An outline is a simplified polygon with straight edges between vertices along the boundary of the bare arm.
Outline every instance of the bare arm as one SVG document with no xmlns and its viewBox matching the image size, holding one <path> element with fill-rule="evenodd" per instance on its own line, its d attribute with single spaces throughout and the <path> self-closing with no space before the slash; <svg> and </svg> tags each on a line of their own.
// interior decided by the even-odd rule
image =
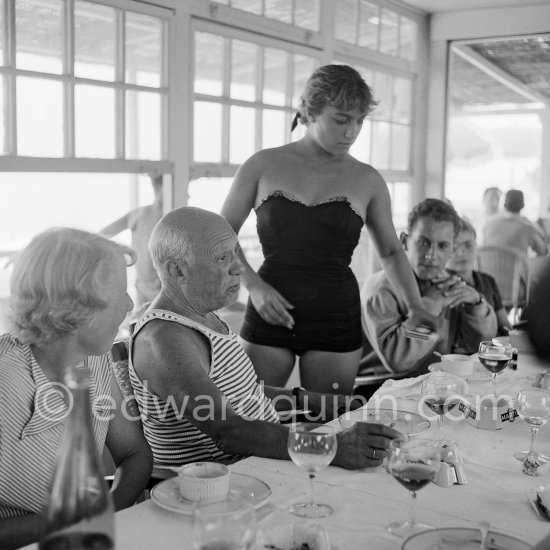
<svg viewBox="0 0 550 550">
<path fill-rule="evenodd" d="M 208 376 L 210 365 L 210 347 L 205 338 L 194 330 L 171 323 L 157 323 L 153 321 L 140 332 L 136 339 L 134 350 L 134 367 L 142 380 L 148 380 L 148 390 L 165 400 L 172 398 L 187 420 L 212 439 L 218 447 L 226 452 L 246 456 L 252 455 L 280 459 L 288 459 L 287 443 L 288 429 L 281 424 L 249 419 L 238 415 L 218 388 Z M 390 429 L 374 424 L 365 424 L 337 436 L 339 444 L 346 452 L 340 452 L 335 459 L 334 464 L 350 468 L 357 468 L 380 464 L 390 440 L 400 434 Z M 373 448 L 381 449 L 374 461 L 372 452 Z M 205 410 L 205 402 L 209 405 L 208 415 Z"/>
<path fill-rule="evenodd" d="M 423 304 L 414 275 L 400 242 L 397 238 L 391 215 L 391 206 L 390 197 L 385 183 L 378 173 L 374 171 L 372 176 L 371 183 L 374 187 L 372 196 L 367 209 L 367 227 L 375 245 L 384 270 L 393 286 L 397 289 L 405 303 L 409 312 L 409 316 L 414 318 L 414 325 L 426 324 L 431 327 L 436 326 L 436 321 L 432 314 L 427 311 Z"/>
<path fill-rule="evenodd" d="M 130 221 L 129 223 L 130 216 L 132 212 L 130 212 L 98 231 L 98 233 L 104 236 L 109 238 L 114 236 L 129 228 Z"/>
<path fill-rule="evenodd" d="M 40 537 L 44 523 L 44 517 L 37 514 L 31 514 L 23 516 L 0 520 L 0 547 L 5 550 L 11 550 L 38 541 Z"/>
<path fill-rule="evenodd" d="M 246 161 L 238 170 L 227 198 L 221 210 L 221 215 L 225 217 L 237 235 L 254 205 L 258 190 L 258 185 L 262 174 L 265 158 L 269 153 L 261 151 Z M 250 294 L 251 299 L 257 311 L 266 322 L 292 328 L 294 321 L 288 310 L 293 307 L 278 291 L 264 281 L 252 268 L 241 249 L 239 255 L 245 269 L 242 279 Z"/>
<path fill-rule="evenodd" d="M 114 417 L 110 422 L 106 440 L 106 444 L 112 456 L 116 466 L 116 471 L 112 489 L 112 494 L 116 511 L 133 505 L 147 485 L 151 474 L 153 462 L 152 454 L 138 421 L 125 418 L 123 407 L 123 397 L 116 381 L 113 376 L 112 387 L 112 395 L 115 401 Z"/>
</svg>

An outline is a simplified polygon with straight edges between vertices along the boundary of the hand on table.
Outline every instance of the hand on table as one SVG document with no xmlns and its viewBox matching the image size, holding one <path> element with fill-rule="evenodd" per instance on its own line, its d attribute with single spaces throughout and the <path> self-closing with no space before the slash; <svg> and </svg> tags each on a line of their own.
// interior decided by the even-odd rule
<svg viewBox="0 0 550 550">
<path fill-rule="evenodd" d="M 380 423 L 358 422 L 349 429 L 343 432 L 337 433 L 337 452 L 333 464 L 349 469 L 360 469 L 368 467 L 375 467 L 382 464 L 383 459 L 387 457 L 390 441 L 394 439 L 404 437 L 401 433 Z"/>
<path fill-rule="evenodd" d="M 255 308 L 264 321 L 270 324 L 284 326 L 292 330 L 294 324 L 294 319 L 287 310 L 294 308 L 277 290 L 267 283 L 261 281 L 248 288 L 251 300 Z"/>
</svg>

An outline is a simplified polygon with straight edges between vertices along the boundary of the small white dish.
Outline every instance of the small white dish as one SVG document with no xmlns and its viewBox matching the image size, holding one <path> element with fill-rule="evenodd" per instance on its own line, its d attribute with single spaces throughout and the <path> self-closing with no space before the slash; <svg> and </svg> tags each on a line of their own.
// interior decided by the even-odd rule
<svg viewBox="0 0 550 550">
<path fill-rule="evenodd" d="M 488 370 L 484 368 L 482 364 L 477 359 L 473 358 L 472 361 L 472 373 L 465 375 L 456 375 L 469 382 L 472 381 L 481 381 L 490 380 L 491 376 Z M 441 363 L 434 363 L 428 366 L 428 370 L 431 372 L 441 371 Z"/>
<path fill-rule="evenodd" d="M 224 500 L 227 496 L 229 490 L 230 472 L 227 466 L 223 464 L 212 462 L 196 462 L 183 465 L 179 468 L 178 473 L 180 492 L 181 496 L 187 500 L 199 502 L 213 502 L 219 500 Z"/>
<path fill-rule="evenodd" d="M 440 528 L 432 530 L 424 531 L 411 536 L 404 541 L 401 547 L 401 550 L 446 550 L 480 550 L 481 534 L 479 528 Z M 486 550 L 527 550 L 531 549 L 531 545 L 516 538 L 496 531 L 490 530 L 486 539 L 485 546 Z"/>
<path fill-rule="evenodd" d="M 180 493 L 179 485 L 179 481 L 177 477 L 172 477 L 161 482 L 154 486 L 151 492 L 151 499 L 159 506 L 168 510 L 186 515 L 192 515 L 194 509 L 197 503 L 183 498 Z M 254 508 L 257 509 L 264 505 L 270 500 L 272 492 L 269 486 L 261 480 L 253 476 L 232 472 L 230 477 L 229 490 L 240 491 L 251 495 Z"/>
<path fill-rule="evenodd" d="M 350 428 L 357 422 L 378 422 L 394 429 L 400 432 L 404 435 L 415 435 L 429 429 L 432 423 L 429 420 L 415 413 L 403 411 L 395 409 L 370 408 L 368 409 L 359 409 L 352 411 L 348 411 L 339 417 L 339 422 L 344 429 Z"/>
<path fill-rule="evenodd" d="M 259 550 L 269 549 L 286 550 L 299 550 L 305 546 L 309 550 L 337 550 L 329 541 L 329 538 L 324 524 L 316 523 L 287 523 L 264 528 L 258 529 L 256 544 Z"/>
</svg>

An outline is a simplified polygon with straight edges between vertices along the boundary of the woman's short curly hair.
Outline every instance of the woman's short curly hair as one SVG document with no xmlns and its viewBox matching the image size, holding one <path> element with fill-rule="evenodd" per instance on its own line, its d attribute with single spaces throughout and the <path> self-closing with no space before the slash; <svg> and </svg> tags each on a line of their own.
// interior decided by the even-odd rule
<svg viewBox="0 0 550 550">
<path fill-rule="evenodd" d="M 320 115 L 326 106 L 332 106 L 347 111 L 359 108 L 367 114 L 371 112 L 378 103 L 373 96 L 372 91 L 357 70 L 347 65 L 332 64 L 319 67 L 312 74 L 306 84 L 298 110 L 299 120 L 304 124 L 310 123 L 310 117 Z"/>
<path fill-rule="evenodd" d="M 101 295 L 116 275 L 116 257 L 126 257 L 127 266 L 133 264 L 136 257 L 133 250 L 99 235 L 76 229 L 60 227 L 49 229 L 39 234 L 16 256 L 11 281 L 10 298 L 11 320 L 14 332 L 19 339 L 28 344 L 44 345 L 87 324 L 95 313 L 109 305 Z"/>
</svg>

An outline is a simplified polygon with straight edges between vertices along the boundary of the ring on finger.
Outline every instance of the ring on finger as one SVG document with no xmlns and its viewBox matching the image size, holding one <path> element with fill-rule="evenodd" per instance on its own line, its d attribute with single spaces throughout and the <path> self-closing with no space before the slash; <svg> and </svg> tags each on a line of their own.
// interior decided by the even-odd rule
<svg viewBox="0 0 550 550">
<path fill-rule="evenodd" d="M 376 450 L 377 449 L 373 448 L 372 457 L 373 461 L 375 458 Z"/>
</svg>

